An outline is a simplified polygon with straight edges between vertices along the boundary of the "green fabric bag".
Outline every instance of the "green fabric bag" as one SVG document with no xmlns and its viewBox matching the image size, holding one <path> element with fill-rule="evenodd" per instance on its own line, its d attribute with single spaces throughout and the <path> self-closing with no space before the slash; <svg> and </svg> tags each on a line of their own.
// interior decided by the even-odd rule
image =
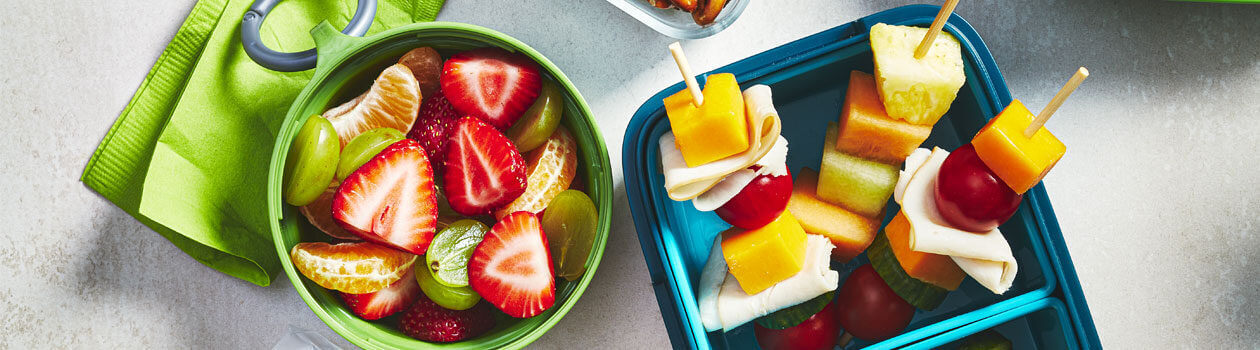
<svg viewBox="0 0 1260 350">
<path fill-rule="evenodd" d="M 264 287 L 269 284 L 282 270 L 268 229 L 265 187 L 271 150 L 281 123 L 292 101 L 312 77 L 312 71 L 289 73 L 275 72 L 257 65 L 243 51 L 239 34 L 240 22 L 253 0 L 199 0 L 87 164 L 80 180 L 206 266 Z M 325 19 L 338 28 L 344 27 L 354 13 L 355 1 L 297 0 L 281 2 L 268 16 L 261 32 L 265 45 L 278 51 L 301 51 L 315 46 L 308 31 Z M 445 0 L 381 0 L 368 35 L 405 24 L 434 20 Z"/>
</svg>

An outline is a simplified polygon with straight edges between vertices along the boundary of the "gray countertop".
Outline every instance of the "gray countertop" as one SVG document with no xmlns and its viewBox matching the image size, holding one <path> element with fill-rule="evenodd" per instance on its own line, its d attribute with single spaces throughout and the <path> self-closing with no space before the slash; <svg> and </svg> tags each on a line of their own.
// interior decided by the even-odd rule
<svg viewBox="0 0 1260 350">
<path fill-rule="evenodd" d="M 1260 348 L 1260 171 L 1260 166 L 1260 7 L 1151 1 L 1050 1 L 966 0 L 956 10 L 978 30 L 996 58 L 1013 94 L 1038 111 L 1078 65 L 1088 66 L 1093 74 L 1048 125 L 1071 149 L 1046 183 L 1104 345 L 1122 348 Z M 9 226 L 0 244 L 0 348 L 58 347 L 91 348 L 270 348 L 293 326 L 318 332 L 338 343 L 347 344 L 309 312 L 283 276 L 267 289 L 207 269 L 77 181 L 90 155 L 189 10 L 193 1 L 106 1 L 88 6 L 79 1 L 54 0 L 37 2 L 5 1 L 0 10 L 0 124 L 8 131 L 0 139 L 0 182 L 8 199 L 0 202 L 0 221 Z M 438 19 L 484 25 L 511 34 L 542 52 L 566 72 L 594 109 L 612 157 L 616 194 L 612 237 L 594 281 L 570 314 L 534 345 L 539 348 L 663 348 L 669 344 L 629 214 L 620 173 L 622 132 L 632 113 L 648 97 L 679 79 L 665 48 L 670 41 L 603 1 L 450 1 Z M 684 43 L 696 71 L 706 71 L 790 41 L 908 1 L 881 0 L 755 0 L 733 27 L 713 37 Z"/>
</svg>

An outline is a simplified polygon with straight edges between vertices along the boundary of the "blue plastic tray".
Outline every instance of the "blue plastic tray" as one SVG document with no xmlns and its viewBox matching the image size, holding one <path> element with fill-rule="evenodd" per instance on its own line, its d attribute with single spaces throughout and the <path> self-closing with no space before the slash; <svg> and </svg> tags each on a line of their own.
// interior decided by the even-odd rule
<svg viewBox="0 0 1260 350">
<path fill-rule="evenodd" d="M 1029 199 L 1042 208 L 1042 215 L 1046 218 L 1041 229 L 1043 233 L 1047 248 L 1051 252 L 1050 256 L 1055 268 L 1056 277 L 1061 288 L 1055 291 L 1053 295 L 1066 301 L 1067 312 L 1075 332 L 1084 349 L 1102 349 L 1101 343 L 1072 262 L 1055 215 L 1045 192 L 1043 191 Z"/>
<path fill-rule="evenodd" d="M 673 344 L 680 348 L 755 348 L 751 325 L 726 332 L 705 333 L 700 322 L 692 285 L 696 282 L 714 236 L 729 226 L 712 213 L 696 211 L 689 202 L 670 201 L 663 190 L 657 141 L 669 128 L 660 100 L 684 88 L 680 82 L 651 97 L 635 114 L 624 137 L 623 166 L 631 209 L 660 307 Z M 816 168 L 820 161 L 824 126 L 839 117 L 849 70 L 873 71 L 867 32 L 874 23 L 927 26 L 940 7 L 924 5 L 913 5 L 884 11 L 778 47 L 708 73 L 727 72 L 735 74 L 741 84 L 770 84 L 783 122 L 783 134 L 790 142 L 789 167 L 795 172 L 804 166 Z M 1013 287 L 1005 295 L 994 295 L 969 279 L 933 312 L 918 312 L 904 334 L 876 344 L 853 342 L 850 347 L 894 348 L 989 317 L 1048 296 L 1065 274 L 1056 271 L 1057 256 L 1050 253 L 1044 243 L 1047 225 L 1058 229 L 1046 200 L 1044 186 L 1038 185 L 1029 192 L 1017 213 L 1002 228 L 1021 267 Z M 985 45 L 967 22 L 955 14 L 944 27 L 962 42 L 967 80 L 947 115 L 938 123 L 925 145 L 952 149 L 960 145 L 1012 100 L 1006 84 Z M 851 264 L 834 267 L 844 275 L 865 260 L 861 257 Z"/>
<path fill-rule="evenodd" d="M 906 349 L 957 349 L 966 337 L 988 329 L 993 329 L 1011 341 L 1014 349 L 1079 349 L 1081 344 L 1077 343 L 1073 325 L 1062 302 L 1056 298 L 1045 298 L 970 324 L 957 328 L 906 347 Z"/>
</svg>

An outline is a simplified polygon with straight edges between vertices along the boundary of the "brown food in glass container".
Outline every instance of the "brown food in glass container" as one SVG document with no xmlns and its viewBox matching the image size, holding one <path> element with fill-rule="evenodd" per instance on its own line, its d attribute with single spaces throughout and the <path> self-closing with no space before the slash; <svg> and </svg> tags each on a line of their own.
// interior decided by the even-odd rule
<svg viewBox="0 0 1260 350">
<path fill-rule="evenodd" d="M 698 0 L 668 0 L 671 2 L 677 7 L 682 10 L 686 12 L 693 12 L 698 6 Z"/>
<path fill-rule="evenodd" d="M 700 0 L 699 6 L 695 10 L 691 12 L 694 21 L 699 25 L 703 26 L 713 23 L 716 18 L 727 2 L 726 0 Z"/>
</svg>

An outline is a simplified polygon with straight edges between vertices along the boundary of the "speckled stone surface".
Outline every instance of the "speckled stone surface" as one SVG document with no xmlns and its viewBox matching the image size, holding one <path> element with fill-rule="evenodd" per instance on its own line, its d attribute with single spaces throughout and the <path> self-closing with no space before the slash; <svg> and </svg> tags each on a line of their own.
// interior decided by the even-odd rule
<svg viewBox="0 0 1260 350">
<path fill-rule="evenodd" d="M 1035 110 L 1044 105 L 1077 65 L 1089 66 L 1093 75 L 1048 124 L 1071 149 L 1046 182 L 1104 344 L 1116 348 L 1260 348 L 1260 191 L 1260 82 L 1260 6 L 1141 1 L 1046 1 L 967 0 L 957 10 L 984 36 L 1014 94 Z M 265 289 L 207 269 L 76 181 L 86 161 L 191 7 L 193 1 L 50 1 L 5 1 L 0 6 L 0 140 L 1 221 L 6 227 L 0 246 L 0 348 L 271 348 L 291 325 L 312 330 L 348 346 L 310 312 L 282 277 Z M 450 1 L 439 19 L 489 26 L 519 38 L 545 54 L 567 73 L 594 108 L 612 157 L 617 195 L 612 237 L 593 284 L 568 316 L 534 345 L 538 348 L 663 348 L 669 345 L 626 205 L 620 173 L 622 132 L 633 111 L 648 97 L 679 79 L 664 47 L 673 40 L 659 35 L 604 1 Z M 711 38 L 684 43 L 696 71 L 705 71 L 877 11 L 911 2 L 879 0 L 755 0 L 735 26 Z"/>
</svg>

